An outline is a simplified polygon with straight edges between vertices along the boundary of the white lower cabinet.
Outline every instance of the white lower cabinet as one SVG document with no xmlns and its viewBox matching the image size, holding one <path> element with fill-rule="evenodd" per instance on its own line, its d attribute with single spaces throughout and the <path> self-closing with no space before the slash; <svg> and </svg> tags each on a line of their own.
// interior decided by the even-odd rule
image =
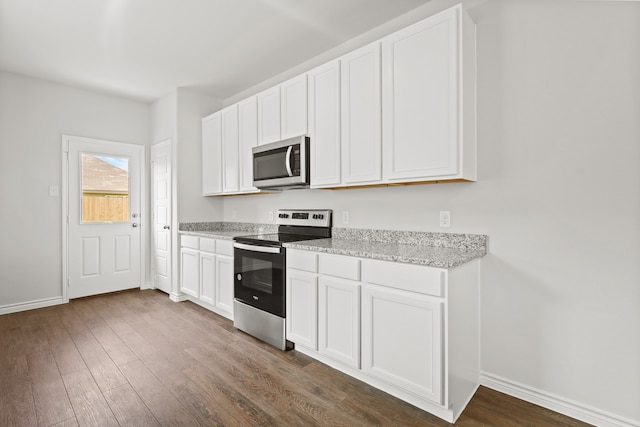
<svg viewBox="0 0 640 427">
<path fill-rule="evenodd" d="M 182 247 L 180 255 L 181 263 L 181 284 L 180 282 L 181 291 L 188 295 L 198 298 L 200 297 L 199 251 L 188 247 Z"/>
<path fill-rule="evenodd" d="M 226 317 L 232 318 L 233 309 L 234 287 L 234 262 L 233 257 L 222 255 L 216 255 L 215 266 L 216 273 L 215 280 L 215 307 L 224 312 L 230 314 Z"/>
<path fill-rule="evenodd" d="M 188 299 L 229 319 L 233 319 L 233 244 L 232 240 L 222 240 L 186 235 L 181 235 L 180 262 L 180 291 L 189 296 Z"/>
<path fill-rule="evenodd" d="M 374 285 L 365 285 L 363 292 L 363 370 L 368 374 L 439 404 L 443 404 L 443 368 L 442 357 L 443 331 L 442 326 L 443 300 L 416 293 Z"/>
<path fill-rule="evenodd" d="M 287 339 L 295 343 L 295 349 L 450 422 L 456 420 L 478 387 L 479 379 L 479 259 L 452 269 L 446 269 L 298 250 L 287 248 Z"/>
<path fill-rule="evenodd" d="M 317 300 L 318 278 L 316 274 L 290 269 L 287 273 L 286 304 L 286 334 L 288 340 L 302 346 L 317 350 Z"/>
<path fill-rule="evenodd" d="M 201 286 L 200 299 L 210 304 L 215 304 L 215 294 L 216 272 L 216 258 L 214 254 L 207 252 L 201 251 L 199 255 L 200 266 Z"/>
<path fill-rule="evenodd" d="M 356 368 L 360 368 L 360 283 L 329 276 L 322 275 L 319 280 L 318 316 L 319 332 L 319 351 L 326 356 Z"/>
</svg>

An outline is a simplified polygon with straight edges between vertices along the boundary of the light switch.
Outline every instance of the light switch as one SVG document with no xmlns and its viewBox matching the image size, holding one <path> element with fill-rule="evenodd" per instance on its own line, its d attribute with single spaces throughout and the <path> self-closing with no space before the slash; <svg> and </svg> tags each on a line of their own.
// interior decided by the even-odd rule
<svg viewBox="0 0 640 427">
<path fill-rule="evenodd" d="M 49 196 L 54 197 L 58 197 L 59 195 L 59 187 L 56 185 L 50 185 L 49 188 Z"/>
</svg>

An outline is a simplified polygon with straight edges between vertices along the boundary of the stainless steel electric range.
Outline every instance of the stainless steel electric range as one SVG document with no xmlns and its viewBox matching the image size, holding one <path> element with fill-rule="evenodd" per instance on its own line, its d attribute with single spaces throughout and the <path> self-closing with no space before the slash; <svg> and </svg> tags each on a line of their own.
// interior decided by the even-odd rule
<svg viewBox="0 0 640 427">
<path fill-rule="evenodd" d="M 285 325 L 286 313 L 286 250 L 283 245 L 284 243 L 331 237 L 332 210 L 286 210 L 278 210 L 277 219 L 278 233 L 235 237 L 234 247 L 234 326 L 282 350 L 293 347 L 286 339 Z"/>
</svg>

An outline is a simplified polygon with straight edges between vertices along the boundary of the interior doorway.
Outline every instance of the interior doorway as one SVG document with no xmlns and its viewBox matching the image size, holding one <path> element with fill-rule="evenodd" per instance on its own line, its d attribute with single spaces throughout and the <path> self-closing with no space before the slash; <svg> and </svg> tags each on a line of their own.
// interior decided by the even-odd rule
<svg viewBox="0 0 640 427">
<path fill-rule="evenodd" d="M 167 294 L 171 294 L 172 260 L 172 247 L 173 243 L 171 226 L 172 222 L 172 196 L 171 141 L 168 140 L 151 146 L 151 160 L 152 198 L 151 202 L 153 231 L 152 236 L 152 264 L 153 286 Z"/>
</svg>

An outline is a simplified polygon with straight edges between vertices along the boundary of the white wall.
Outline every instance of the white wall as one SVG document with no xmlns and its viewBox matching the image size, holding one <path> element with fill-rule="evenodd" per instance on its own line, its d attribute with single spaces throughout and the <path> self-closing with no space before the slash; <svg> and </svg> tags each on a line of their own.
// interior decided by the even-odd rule
<svg viewBox="0 0 640 427">
<path fill-rule="evenodd" d="M 640 2 L 493 0 L 476 5 L 470 12 L 478 24 L 478 182 L 354 190 L 294 190 L 280 194 L 224 198 L 224 220 L 231 221 L 235 210 L 238 221 L 266 222 L 269 209 L 306 207 L 333 208 L 336 212 L 335 226 L 341 226 L 341 211 L 350 210 L 350 227 L 438 231 L 438 211 L 452 211 L 452 232 L 489 234 L 491 252 L 482 261 L 482 369 L 491 379 L 502 378 L 516 386 L 573 401 L 580 406 L 640 421 L 640 125 Z M 434 0 L 434 8 L 446 2 Z"/>
<path fill-rule="evenodd" d="M 62 294 L 62 240 L 61 197 L 50 197 L 47 192 L 50 185 L 62 186 L 62 134 L 146 145 L 149 138 L 149 106 L 142 103 L 38 80 L 0 71 L 0 226 L 2 230 L 0 245 L 0 308 L 15 304 L 24 304 L 42 300 L 60 298 Z"/>
<path fill-rule="evenodd" d="M 178 152 L 177 159 L 173 161 L 177 168 L 178 173 L 177 202 L 179 222 L 216 221 L 221 220 L 222 202 L 220 198 L 202 197 L 202 118 L 222 108 L 222 101 L 198 94 L 189 90 L 180 88 L 177 92 L 177 142 Z"/>
</svg>

